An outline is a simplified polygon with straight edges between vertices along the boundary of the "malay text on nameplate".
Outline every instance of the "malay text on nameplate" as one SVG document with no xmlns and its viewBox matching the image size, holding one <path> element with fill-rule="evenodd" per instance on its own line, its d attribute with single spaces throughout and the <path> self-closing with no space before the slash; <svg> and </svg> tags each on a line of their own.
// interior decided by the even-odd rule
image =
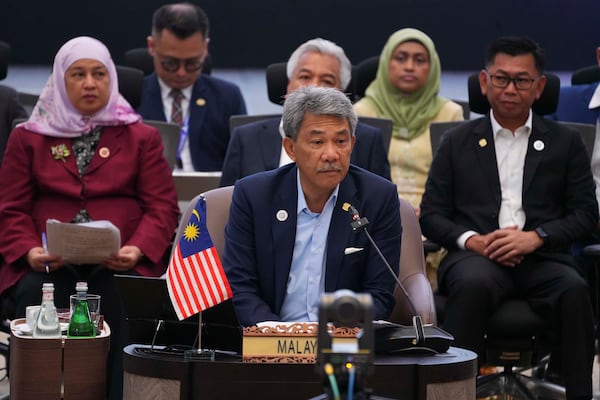
<svg viewBox="0 0 600 400">
<path fill-rule="evenodd" d="M 48 219 L 46 224 L 48 247 L 48 253 L 62 256 L 67 263 L 74 264 L 97 264 L 101 263 L 112 254 L 118 253 L 120 246 L 120 232 L 118 228 L 108 220 L 101 220 L 83 223 L 65 223 L 52 219 Z"/>
</svg>

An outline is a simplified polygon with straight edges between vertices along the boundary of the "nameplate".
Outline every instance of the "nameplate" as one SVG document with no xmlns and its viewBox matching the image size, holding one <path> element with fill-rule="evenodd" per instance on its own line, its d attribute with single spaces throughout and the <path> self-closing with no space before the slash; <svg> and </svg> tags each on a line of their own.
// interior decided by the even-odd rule
<svg viewBox="0 0 600 400">
<path fill-rule="evenodd" d="M 318 350 L 317 346 L 318 324 L 314 323 L 283 323 L 279 325 L 244 327 L 243 332 L 243 339 L 242 354 L 244 362 L 257 363 L 315 363 Z M 329 332 L 338 342 L 342 341 L 355 342 L 359 328 L 330 328 Z"/>
</svg>

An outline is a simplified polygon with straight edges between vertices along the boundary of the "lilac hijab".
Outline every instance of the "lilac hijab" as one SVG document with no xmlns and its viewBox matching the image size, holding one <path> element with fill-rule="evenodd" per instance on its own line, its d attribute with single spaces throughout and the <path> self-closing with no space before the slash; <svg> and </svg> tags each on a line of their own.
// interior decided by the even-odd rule
<svg viewBox="0 0 600 400">
<path fill-rule="evenodd" d="M 131 106 L 118 92 L 118 83 L 115 65 L 106 46 L 96 39 L 90 37 L 82 36 L 70 40 L 61 47 L 55 57 L 52 72 L 29 119 L 18 126 L 46 136 L 71 138 L 80 136 L 98 126 L 111 126 L 129 124 L 139 121 L 141 117 L 136 113 Z M 83 116 L 72 104 L 67 94 L 65 80 L 65 73 L 72 64 L 81 59 L 93 59 L 102 63 L 108 70 L 110 81 L 108 103 L 95 114 L 90 116 Z"/>
</svg>

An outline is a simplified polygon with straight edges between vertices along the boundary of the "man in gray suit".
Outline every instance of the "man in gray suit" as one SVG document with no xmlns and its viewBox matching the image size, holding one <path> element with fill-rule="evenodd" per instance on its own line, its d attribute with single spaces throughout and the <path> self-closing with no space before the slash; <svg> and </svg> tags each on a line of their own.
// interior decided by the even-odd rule
<svg viewBox="0 0 600 400">
<path fill-rule="evenodd" d="M 221 186 L 233 185 L 237 179 L 254 173 L 273 169 L 291 162 L 282 149 L 282 140 L 284 136 L 280 117 L 243 125 L 234 130 L 231 136 L 222 170 Z M 328 40 L 317 38 L 308 41 L 299 46 L 292 54 L 287 64 L 287 73 L 288 77 L 287 94 L 303 86 L 316 86 L 336 88 L 345 91 L 351 79 L 351 65 L 342 48 Z M 390 180 L 390 169 L 380 130 L 360 122 L 356 129 L 356 145 L 352 153 L 351 162 L 356 165 Z"/>
<path fill-rule="evenodd" d="M 438 279 L 441 293 L 448 296 L 442 326 L 455 336 L 456 345 L 477 351 L 482 362 L 486 320 L 499 303 L 511 297 L 526 298 L 533 310 L 550 323 L 552 331 L 558 334 L 559 344 L 552 352 L 552 362 L 564 379 L 568 399 L 591 399 L 594 350 L 593 318 L 588 286 L 575 268 L 575 262 L 570 253 L 570 243 L 584 238 L 594 230 L 599 220 L 592 175 L 585 148 L 577 132 L 534 114 L 530 108 L 544 89 L 543 52 L 535 42 L 523 37 L 504 37 L 493 42 L 488 51 L 485 68 L 479 75 L 481 89 L 491 105 L 490 114 L 483 118 L 468 122 L 448 132 L 433 160 L 421 206 L 421 226 L 424 235 L 448 249 L 448 254 L 440 265 Z"/>
</svg>

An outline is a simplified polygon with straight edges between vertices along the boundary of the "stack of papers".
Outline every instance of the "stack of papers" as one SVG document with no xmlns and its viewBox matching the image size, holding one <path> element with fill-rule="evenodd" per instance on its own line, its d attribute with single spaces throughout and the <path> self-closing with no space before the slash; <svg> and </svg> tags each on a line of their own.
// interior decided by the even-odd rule
<svg viewBox="0 0 600 400">
<path fill-rule="evenodd" d="M 48 253 L 62 256 L 67 263 L 74 264 L 98 264 L 113 254 L 118 253 L 121 241 L 119 229 L 109 221 L 103 220 L 84 223 L 64 223 L 50 218 L 46 223 L 46 227 L 48 246 Z"/>
</svg>

